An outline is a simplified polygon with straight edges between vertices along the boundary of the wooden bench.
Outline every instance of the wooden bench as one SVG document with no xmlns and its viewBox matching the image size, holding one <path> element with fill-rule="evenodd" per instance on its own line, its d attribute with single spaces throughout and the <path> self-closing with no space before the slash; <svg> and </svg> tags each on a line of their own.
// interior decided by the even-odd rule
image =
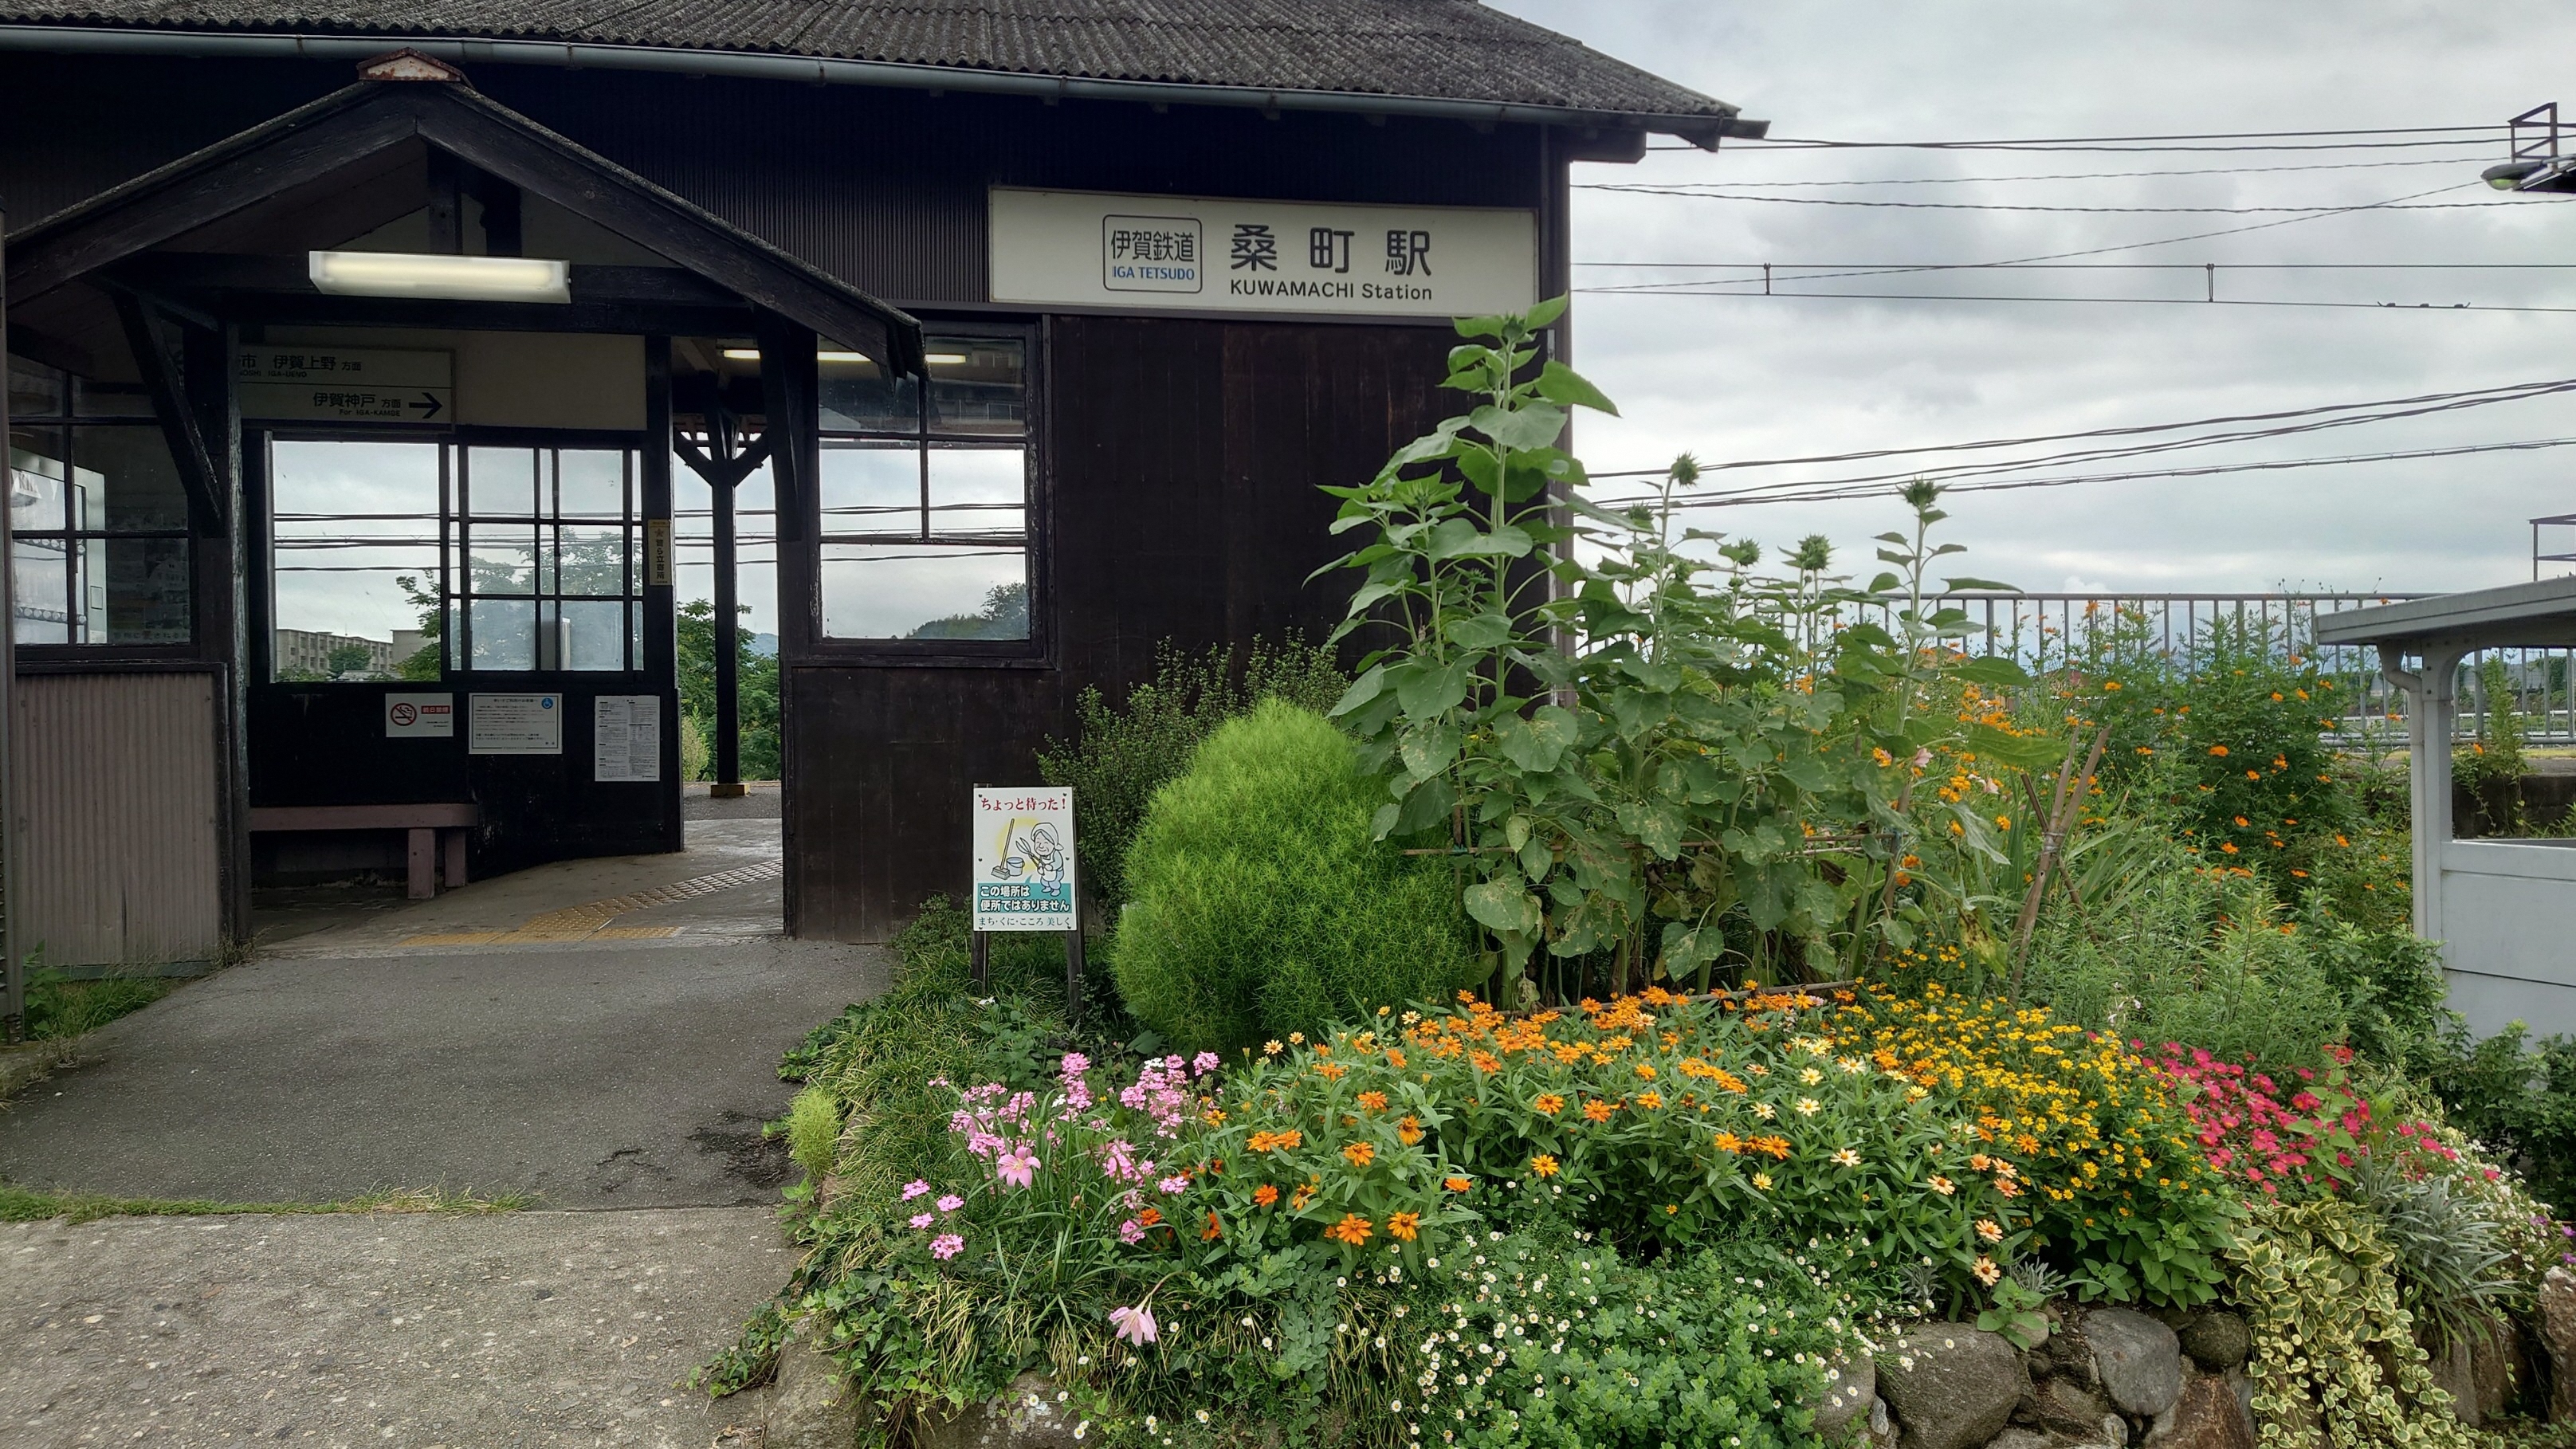
<svg viewBox="0 0 2576 1449">
<path fill-rule="evenodd" d="M 442 856 L 444 884 L 450 889 L 466 884 L 466 832 L 479 825 L 479 807 L 471 803 L 421 803 L 413 804 L 276 807 L 251 808 L 249 828 L 252 833 L 399 830 L 407 832 L 408 896 L 413 899 L 430 899 L 436 892 L 432 869 Z"/>
</svg>

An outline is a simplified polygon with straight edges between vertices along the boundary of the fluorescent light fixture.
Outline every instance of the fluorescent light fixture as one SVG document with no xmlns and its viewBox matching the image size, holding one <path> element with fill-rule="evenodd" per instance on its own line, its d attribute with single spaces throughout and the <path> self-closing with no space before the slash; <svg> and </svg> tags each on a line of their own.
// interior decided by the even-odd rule
<svg viewBox="0 0 2576 1449">
<path fill-rule="evenodd" d="M 929 364 L 946 365 L 963 364 L 969 360 L 965 354 L 953 353 L 927 353 L 924 361 Z"/>
<path fill-rule="evenodd" d="M 864 353 L 838 350 L 817 350 L 817 361 L 826 364 L 867 364 L 874 361 Z M 722 348 L 721 356 L 727 360 L 751 362 L 758 362 L 762 355 L 757 348 Z"/>
<path fill-rule="evenodd" d="M 379 252 L 314 251 L 309 254 L 309 276 L 314 286 L 323 293 L 361 296 L 482 301 L 569 303 L 568 262 L 553 259 Z"/>
</svg>

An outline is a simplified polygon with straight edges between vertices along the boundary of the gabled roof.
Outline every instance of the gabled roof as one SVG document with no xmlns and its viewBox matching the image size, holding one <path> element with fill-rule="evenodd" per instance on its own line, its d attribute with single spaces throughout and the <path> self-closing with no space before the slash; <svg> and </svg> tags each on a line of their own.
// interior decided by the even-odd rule
<svg viewBox="0 0 2576 1449">
<path fill-rule="evenodd" d="M 340 174 L 369 158 L 418 140 L 615 232 L 756 305 L 886 361 L 897 373 L 920 371 L 919 325 L 913 318 L 458 82 L 363 80 L 122 184 L 8 236 L 6 288 L 13 308 L 293 188 Z"/>
<path fill-rule="evenodd" d="M 804 78 L 978 89 L 981 81 L 1056 80 L 1062 94 L 1116 94 L 1175 88 L 1201 93 L 1160 99 L 1357 110 L 1372 99 L 1391 109 L 1481 108 L 1493 118 L 1657 130 L 1713 146 L 1721 135 L 1759 135 L 1762 123 L 1739 121 L 1738 109 L 1472 0 L 301 0 L 0 0 L 0 29 L 48 28 L 53 46 L 32 35 L 0 38 L 40 48 L 84 48 L 77 31 L 144 32 L 172 45 L 187 37 L 345 38 L 376 49 L 407 42 L 444 58 L 673 69 L 672 57 L 800 57 L 823 63 Z M 294 53 L 342 55 L 328 44 L 298 46 Z"/>
</svg>

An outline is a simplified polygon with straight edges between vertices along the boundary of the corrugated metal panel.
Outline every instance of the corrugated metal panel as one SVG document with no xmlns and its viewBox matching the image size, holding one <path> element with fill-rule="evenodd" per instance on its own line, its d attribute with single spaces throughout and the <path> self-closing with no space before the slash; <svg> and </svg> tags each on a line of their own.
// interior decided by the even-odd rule
<svg viewBox="0 0 2576 1449">
<path fill-rule="evenodd" d="M 215 676 L 209 673 L 22 676 L 17 682 L 13 756 L 24 949 L 41 949 L 44 963 L 59 966 L 207 960 L 217 955 L 221 934 Z"/>
</svg>

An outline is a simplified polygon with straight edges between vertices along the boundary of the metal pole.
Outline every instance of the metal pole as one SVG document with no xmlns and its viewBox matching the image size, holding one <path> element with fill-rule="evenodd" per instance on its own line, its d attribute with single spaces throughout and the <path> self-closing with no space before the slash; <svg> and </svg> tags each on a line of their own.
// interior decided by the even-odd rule
<svg viewBox="0 0 2576 1449">
<path fill-rule="evenodd" d="M 738 664 L 737 563 L 734 486 L 710 483 L 714 551 L 715 735 L 713 746 L 715 781 L 709 793 L 715 797 L 736 797 L 745 794 L 740 772 L 740 722 Z M 730 463 L 733 451 L 729 426 L 720 440 L 726 461 Z"/>
<path fill-rule="evenodd" d="M 26 1032 L 25 975 L 15 923 L 19 881 L 12 740 L 14 719 L 15 633 L 14 542 L 11 536 L 10 509 L 0 502 L 0 600 L 6 600 L 6 616 L 0 616 L 0 1040 L 23 1041 Z M 0 389 L 0 436 L 5 436 L 8 426 L 6 389 Z M 4 461 L 0 463 L 0 483 L 13 490 Z M 0 214 L 0 238 L 6 235 L 5 214 Z M 0 316 L 5 316 L 5 293 L 0 293 Z"/>
</svg>

